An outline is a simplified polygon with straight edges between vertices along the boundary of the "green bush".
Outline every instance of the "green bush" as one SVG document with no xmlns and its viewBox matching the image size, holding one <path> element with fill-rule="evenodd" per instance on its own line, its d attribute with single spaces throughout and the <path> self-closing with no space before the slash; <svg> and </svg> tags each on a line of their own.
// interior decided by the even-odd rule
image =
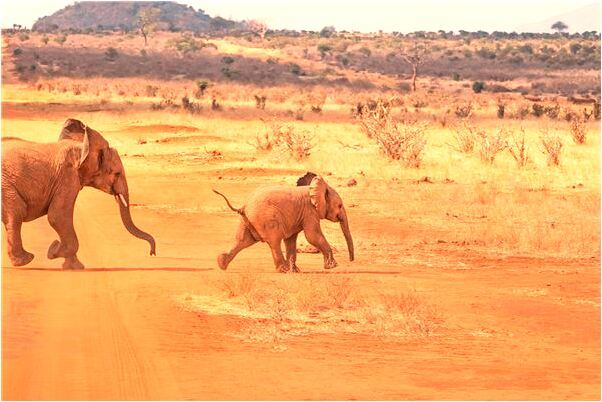
<svg viewBox="0 0 602 402">
<path fill-rule="evenodd" d="M 208 88 L 209 84 L 206 80 L 202 80 L 200 79 L 196 81 L 197 90 L 197 94 L 195 94 L 199 97 L 203 95 L 204 95 L 205 90 Z"/>
<path fill-rule="evenodd" d="M 116 49 L 112 47 L 109 47 L 105 52 L 105 58 L 109 61 L 115 61 L 117 58 L 118 57 L 118 53 Z"/>
<path fill-rule="evenodd" d="M 480 81 L 474 81 L 472 85 L 472 90 L 476 93 L 480 93 L 485 89 L 485 85 L 484 82 Z"/>
<path fill-rule="evenodd" d="M 23 53 L 22 49 L 17 47 L 13 50 L 13 54 L 14 56 L 18 56 L 22 54 Z"/>
<path fill-rule="evenodd" d="M 320 53 L 322 58 L 323 58 L 327 55 L 326 54 L 331 52 L 332 51 L 332 47 L 326 44 L 321 44 L 317 46 L 317 48 Z"/>
<path fill-rule="evenodd" d="M 541 104 L 535 103 L 532 106 L 532 114 L 536 117 L 541 117 L 545 112 L 545 108 Z"/>
<path fill-rule="evenodd" d="M 203 44 L 195 39 L 190 33 L 186 33 L 177 38 L 170 39 L 167 43 L 167 47 L 174 48 L 183 55 L 200 50 L 203 46 Z"/>
<path fill-rule="evenodd" d="M 292 63 L 290 64 L 289 65 L 290 71 L 295 75 L 302 75 L 303 73 L 301 68 L 298 64 Z"/>
<path fill-rule="evenodd" d="M 221 69 L 223 75 L 229 79 L 234 79 L 239 77 L 240 76 L 240 72 L 236 70 L 232 69 L 229 68 L 229 67 L 225 67 Z"/>
<path fill-rule="evenodd" d="M 476 53 L 479 57 L 492 60 L 496 58 L 496 56 L 495 52 L 483 47 L 481 47 Z"/>
<path fill-rule="evenodd" d="M 66 42 L 67 38 L 65 34 L 58 34 L 54 39 L 54 41 L 60 44 L 61 46 Z"/>
<path fill-rule="evenodd" d="M 234 58 L 229 56 L 226 56 L 222 58 L 222 62 L 225 64 L 231 64 L 235 62 L 235 60 Z"/>
</svg>

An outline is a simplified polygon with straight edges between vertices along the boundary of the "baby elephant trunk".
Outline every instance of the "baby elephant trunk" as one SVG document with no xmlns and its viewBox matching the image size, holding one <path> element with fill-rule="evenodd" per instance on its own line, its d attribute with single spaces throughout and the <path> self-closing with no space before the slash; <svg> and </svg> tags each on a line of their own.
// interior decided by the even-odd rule
<svg viewBox="0 0 602 402">
<path fill-rule="evenodd" d="M 350 261 L 354 261 L 354 248 L 353 241 L 349 227 L 347 216 L 346 212 L 343 210 L 339 219 L 342 232 L 343 232 L 347 245 L 349 256 Z"/>
</svg>

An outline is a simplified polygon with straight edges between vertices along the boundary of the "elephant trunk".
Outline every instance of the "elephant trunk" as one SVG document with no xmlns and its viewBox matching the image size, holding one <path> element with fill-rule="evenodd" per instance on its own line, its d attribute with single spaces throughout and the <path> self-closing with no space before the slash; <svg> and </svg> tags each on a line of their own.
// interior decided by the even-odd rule
<svg viewBox="0 0 602 402">
<path fill-rule="evenodd" d="M 340 222 L 341 229 L 344 235 L 347 245 L 349 256 L 350 261 L 354 261 L 354 248 L 353 241 L 349 227 L 346 211 L 345 213 L 344 209 L 339 220 Z"/>
<path fill-rule="evenodd" d="M 139 239 L 146 240 L 150 246 L 150 255 L 156 255 L 155 250 L 155 240 L 151 235 L 139 229 L 133 222 L 130 211 L 129 197 L 129 193 L 127 189 L 127 184 L 121 182 L 121 185 L 114 186 L 115 198 L 119 205 L 121 218 L 124 225 L 128 232 Z"/>
</svg>

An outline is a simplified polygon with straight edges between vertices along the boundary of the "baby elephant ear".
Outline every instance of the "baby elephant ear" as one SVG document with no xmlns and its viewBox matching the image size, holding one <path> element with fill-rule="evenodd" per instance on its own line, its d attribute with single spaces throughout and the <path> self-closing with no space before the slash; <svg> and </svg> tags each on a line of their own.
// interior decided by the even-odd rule
<svg viewBox="0 0 602 402">
<path fill-rule="evenodd" d="M 311 172 L 308 171 L 304 176 L 299 177 L 296 184 L 298 186 L 306 186 L 310 184 L 313 178 L 317 176 L 315 173 Z"/>
<path fill-rule="evenodd" d="M 326 195 L 328 186 L 321 176 L 315 176 L 311 181 L 309 185 L 309 193 L 311 202 L 315 207 L 321 220 L 326 217 Z"/>
</svg>

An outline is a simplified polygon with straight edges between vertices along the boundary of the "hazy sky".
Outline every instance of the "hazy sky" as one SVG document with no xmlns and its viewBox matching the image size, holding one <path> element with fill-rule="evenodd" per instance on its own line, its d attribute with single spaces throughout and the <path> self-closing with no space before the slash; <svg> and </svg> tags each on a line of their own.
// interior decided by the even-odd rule
<svg viewBox="0 0 602 402">
<path fill-rule="evenodd" d="M 438 0 L 414 0 L 410 1 L 398 0 L 277 0 L 183 0 L 178 2 L 202 9 L 212 16 L 220 16 L 237 20 L 256 19 L 266 22 L 270 27 L 279 28 L 318 30 L 325 26 L 333 25 L 338 30 L 356 30 L 366 32 L 374 32 L 380 29 L 386 32 L 394 31 L 407 32 L 419 30 L 436 31 L 440 29 L 456 31 L 462 29 L 470 31 L 483 30 L 490 32 L 497 30 L 504 31 L 512 31 L 522 25 L 540 21 L 571 10 L 596 2 L 596 0 L 499 0 L 495 1 L 461 0 L 448 1 Z M 2 27 L 10 27 L 15 22 L 30 27 L 37 18 L 51 14 L 69 4 L 73 4 L 74 0 L 2 0 L 0 6 Z"/>
</svg>

